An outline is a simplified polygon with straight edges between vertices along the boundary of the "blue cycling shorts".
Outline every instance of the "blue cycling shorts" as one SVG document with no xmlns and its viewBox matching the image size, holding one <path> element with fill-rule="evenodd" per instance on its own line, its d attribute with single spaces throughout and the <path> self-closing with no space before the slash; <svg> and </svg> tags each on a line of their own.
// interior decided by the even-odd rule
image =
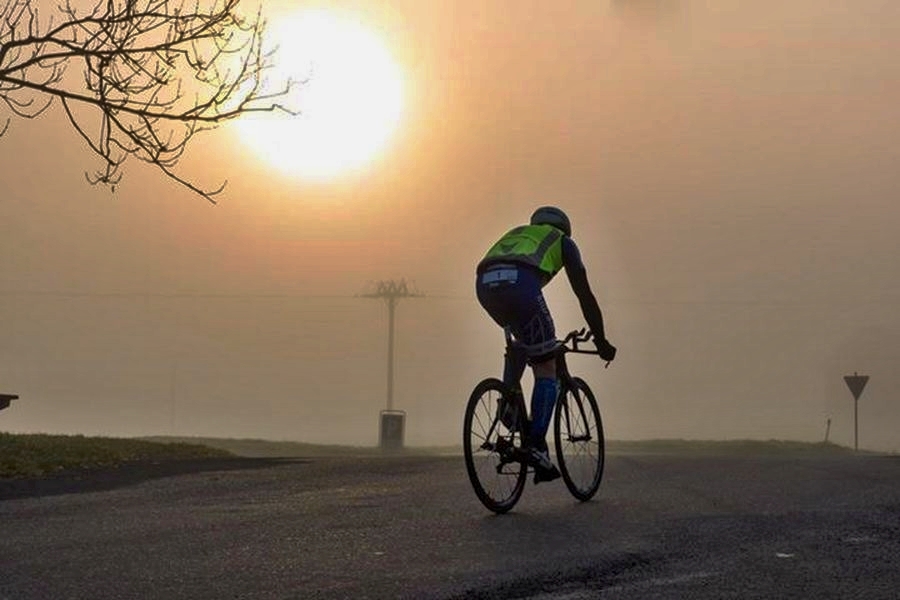
<svg viewBox="0 0 900 600">
<path fill-rule="evenodd" d="M 540 273 L 533 269 L 525 266 L 509 264 L 493 265 L 476 276 L 476 294 L 479 302 L 495 322 L 502 327 L 509 327 L 515 339 L 525 347 L 531 363 L 542 362 L 552 357 L 558 345 L 553 321 L 542 292 L 544 281 Z"/>
</svg>

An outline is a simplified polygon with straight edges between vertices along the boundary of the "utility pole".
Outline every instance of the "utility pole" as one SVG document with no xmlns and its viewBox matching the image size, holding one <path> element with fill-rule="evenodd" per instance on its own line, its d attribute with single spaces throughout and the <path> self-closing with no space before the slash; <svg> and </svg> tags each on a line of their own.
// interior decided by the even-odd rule
<svg viewBox="0 0 900 600">
<path fill-rule="evenodd" d="M 405 411 L 393 409 L 393 389 L 395 312 L 397 303 L 402 298 L 423 296 L 409 288 L 405 280 L 396 281 L 391 280 L 377 282 L 375 291 L 361 295 L 367 298 L 378 298 L 386 300 L 389 312 L 388 349 L 387 366 L 387 398 L 386 409 L 380 412 L 379 445 L 382 450 L 389 451 L 402 450 L 404 445 Z"/>
<path fill-rule="evenodd" d="M 424 295 L 412 290 L 404 279 L 398 281 L 390 280 L 377 281 L 375 292 L 360 295 L 367 298 L 378 298 L 386 300 L 389 314 L 387 373 L 387 402 L 386 407 L 388 411 L 393 410 L 393 398 L 394 342 L 395 312 L 397 303 L 401 298 L 420 297 Z"/>
</svg>

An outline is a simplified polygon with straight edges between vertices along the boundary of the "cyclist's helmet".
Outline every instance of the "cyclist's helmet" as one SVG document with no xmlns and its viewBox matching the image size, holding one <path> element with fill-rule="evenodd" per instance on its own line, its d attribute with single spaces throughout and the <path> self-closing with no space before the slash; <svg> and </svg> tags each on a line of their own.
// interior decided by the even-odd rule
<svg viewBox="0 0 900 600">
<path fill-rule="evenodd" d="M 564 232 L 566 235 L 571 237 L 571 225 L 568 216 L 559 208 L 551 206 L 545 206 L 539 208 L 532 214 L 530 222 L 532 225 L 543 224 L 550 225 Z"/>
</svg>

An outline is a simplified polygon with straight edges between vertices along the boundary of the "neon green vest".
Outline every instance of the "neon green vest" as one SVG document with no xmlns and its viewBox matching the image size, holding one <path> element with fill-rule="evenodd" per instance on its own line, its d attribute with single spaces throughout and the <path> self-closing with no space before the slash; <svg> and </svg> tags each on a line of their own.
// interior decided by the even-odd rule
<svg viewBox="0 0 900 600">
<path fill-rule="evenodd" d="M 508 262 L 531 265 L 536 267 L 551 277 L 563 268 L 562 243 L 563 233 L 550 225 L 526 225 L 517 227 L 509 231 L 497 242 L 490 249 L 482 260 L 480 265 L 486 265 L 491 263 Z"/>
</svg>

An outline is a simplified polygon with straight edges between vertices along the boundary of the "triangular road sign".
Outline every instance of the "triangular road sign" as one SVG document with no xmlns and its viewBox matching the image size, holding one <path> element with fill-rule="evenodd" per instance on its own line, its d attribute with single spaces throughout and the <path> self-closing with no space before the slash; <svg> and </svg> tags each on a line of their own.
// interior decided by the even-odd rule
<svg viewBox="0 0 900 600">
<path fill-rule="evenodd" d="M 844 376 L 845 381 L 855 400 L 858 400 L 864 389 L 870 377 L 866 375 L 859 375 L 855 372 L 853 376 Z"/>
</svg>

